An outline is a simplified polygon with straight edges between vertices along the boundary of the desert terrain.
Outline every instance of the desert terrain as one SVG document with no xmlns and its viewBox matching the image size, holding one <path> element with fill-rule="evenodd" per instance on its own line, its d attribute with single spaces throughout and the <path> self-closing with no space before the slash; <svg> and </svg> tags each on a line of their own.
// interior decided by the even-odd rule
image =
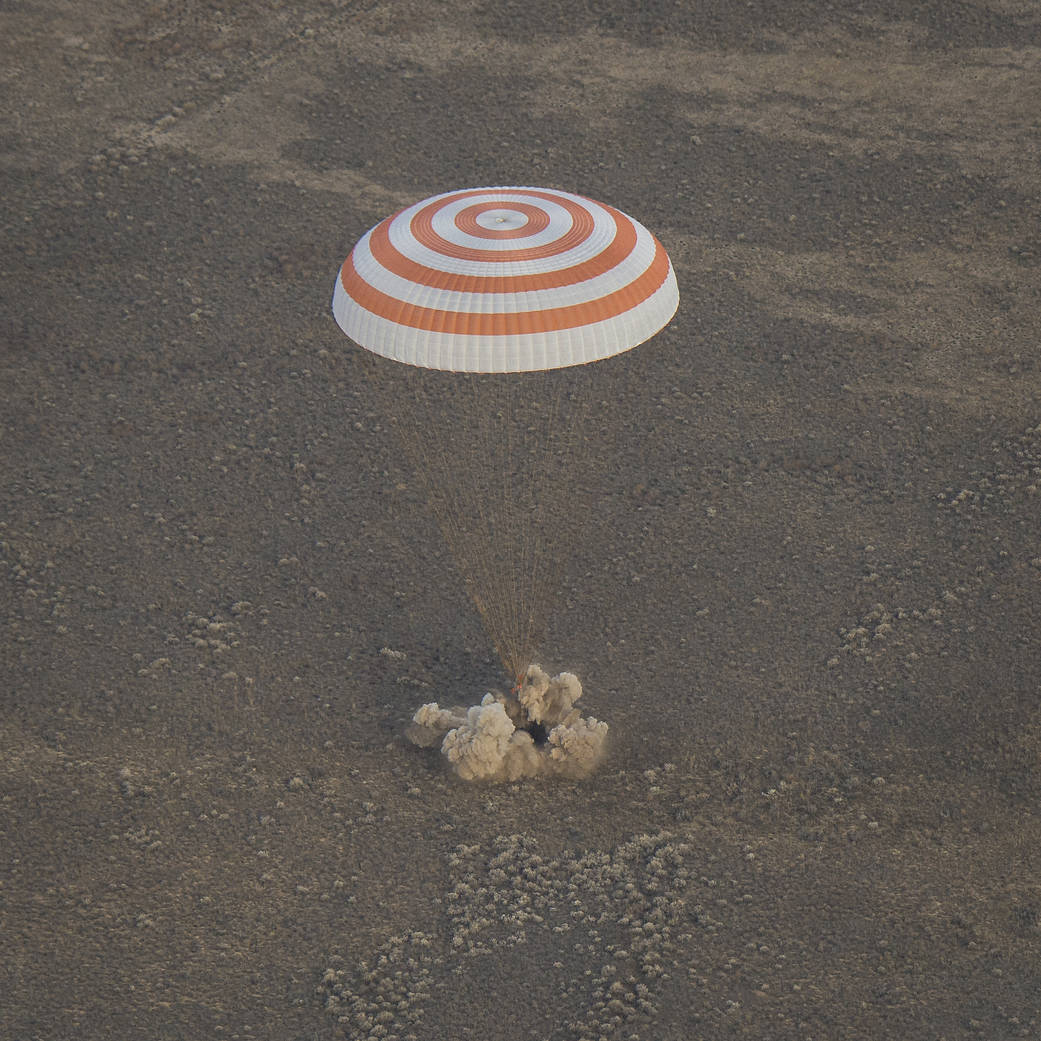
<svg viewBox="0 0 1041 1041">
<path fill-rule="evenodd" d="M 659 2 L 246 0 L 26 1 L 0 8 L 2 252 L 0 327 L 0 935 L 0 1037 L 7 1039 L 629 1041 L 1000 1041 L 1041 1036 L 1041 14 L 1035 0 Z M 439 191 L 495 184 L 547 185 L 604 200 L 644 222 L 669 250 L 680 283 L 680 312 L 660 336 L 601 367 L 587 470 L 598 504 L 565 572 L 541 663 L 581 677 L 585 709 L 611 724 L 608 759 L 590 780 L 466 785 L 403 735 L 421 702 L 471 703 L 505 678 L 356 355 L 329 313 L 334 277 L 356 239 L 387 214 Z"/>
</svg>

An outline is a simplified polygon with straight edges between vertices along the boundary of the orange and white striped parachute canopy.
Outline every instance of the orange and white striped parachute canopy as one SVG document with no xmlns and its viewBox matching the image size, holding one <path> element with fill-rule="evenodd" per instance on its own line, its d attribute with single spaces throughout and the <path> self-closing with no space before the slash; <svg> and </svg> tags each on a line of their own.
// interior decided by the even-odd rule
<svg viewBox="0 0 1041 1041">
<path fill-rule="evenodd" d="M 379 355 L 416 366 L 453 371 L 500 373 L 552 369 L 595 361 L 621 353 L 649 339 L 669 322 L 678 307 L 678 288 L 670 259 L 657 239 L 638 222 L 613 207 L 564 191 L 527 187 L 492 187 L 448 192 L 423 200 L 380 222 L 360 240 L 342 266 L 333 295 L 333 313 L 341 329 L 359 345 Z"/>
</svg>

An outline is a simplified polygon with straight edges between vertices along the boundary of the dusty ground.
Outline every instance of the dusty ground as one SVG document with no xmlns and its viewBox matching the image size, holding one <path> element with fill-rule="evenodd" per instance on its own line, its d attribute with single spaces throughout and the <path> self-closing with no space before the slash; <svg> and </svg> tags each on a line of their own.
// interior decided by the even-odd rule
<svg viewBox="0 0 1041 1041">
<path fill-rule="evenodd" d="M 3 191 L 0 578 L 3 637 L 0 1036 L 11 1038 L 503 1039 L 1006 1039 L 1041 1035 L 1041 234 L 1041 14 L 1034 0 L 701 3 L 521 2 L 161 2 L 39 0 L 0 11 Z M 589 709 L 613 724 L 611 760 L 591 783 L 462 787 L 400 736 L 415 705 L 448 692 L 462 700 L 501 678 L 431 522 L 403 521 L 411 487 L 328 309 L 334 272 L 359 234 L 398 206 L 449 188 L 500 183 L 556 185 L 610 201 L 653 228 L 674 257 L 683 299 L 675 323 L 652 343 L 603 367 L 620 434 L 597 464 L 604 505 L 574 565 L 544 664 L 580 673 Z"/>
</svg>

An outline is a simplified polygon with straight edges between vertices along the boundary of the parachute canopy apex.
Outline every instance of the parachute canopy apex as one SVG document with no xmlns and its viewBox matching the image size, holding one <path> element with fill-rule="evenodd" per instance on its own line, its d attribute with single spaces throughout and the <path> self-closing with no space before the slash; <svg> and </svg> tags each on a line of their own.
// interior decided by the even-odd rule
<svg viewBox="0 0 1041 1041">
<path fill-rule="evenodd" d="M 337 325 L 357 344 L 379 355 L 414 366 L 452 371 L 499 373 L 554 369 L 596 361 L 629 350 L 653 336 L 670 321 L 678 306 L 678 289 L 671 261 L 659 241 L 637 221 L 611 206 L 559 190 L 528 187 L 493 187 L 452 191 L 423 200 L 382 221 L 363 236 L 344 263 L 335 284 L 332 306 Z"/>
</svg>

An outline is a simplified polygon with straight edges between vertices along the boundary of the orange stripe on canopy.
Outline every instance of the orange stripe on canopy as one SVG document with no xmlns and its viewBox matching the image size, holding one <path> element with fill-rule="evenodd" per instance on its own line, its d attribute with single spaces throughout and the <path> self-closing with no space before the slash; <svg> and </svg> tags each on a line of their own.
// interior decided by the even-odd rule
<svg viewBox="0 0 1041 1041">
<path fill-rule="evenodd" d="M 340 277 L 345 292 L 358 304 L 375 315 L 401 325 L 426 331 L 465 335 L 497 336 L 548 332 L 589 325 L 615 317 L 639 305 L 652 296 L 666 280 L 671 264 L 662 245 L 654 238 L 655 251 L 652 263 L 638 278 L 614 292 L 593 301 L 541 310 L 500 313 L 458 312 L 420 306 L 398 299 L 380 291 L 361 278 L 354 266 L 352 256 L 348 256 L 341 269 Z"/>
<path fill-rule="evenodd" d="M 390 272 L 411 282 L 436 288 L 475 293 L 517 293 L 549 289 L 578 284 L 610 271 L 631 253 L 637 243 L 637 231 L 632 221 L 619 211 L 604 205 L 615 221 L 616 230 L 614 238 L 602 252 L 574 266 L 548 272 L 505 276 L 485 276 L 473 274 L 457 274 L 426 266 L 403 255 L 391 242 L 389 232 L 390 220 L 383 221 L 373 229 L 369 239 L 369 249 L 375 259 Z M 496 252 L 494 259 L 499 262 L 504 255 Z"/>
<path fill-rule="evenodd" d="M 452 258 L 485 262 L 493 259 L 497 262 L 538 260 L 559 254 L 577 246 L 588 238 L 594 227 L 594 219 L 591 213 L 574 200 L 538 190 L 524 190 L 521 194 L 530 197 L 545 199 L 565 209 L 572 216 L 572 227 L 552 241 L 539 246 L 507 250 L 496 250 L 493 256 L 485 249 L 470 247 L 451 241 L 438 234 L 433 228 L 433 218 L 445 206 L 457 200 L 477 196 L 488 199 L 490 192 L 472 189 L 447 198 L 439 197 L 417 212 L 410 220 L 410 232 L 419 243 L 436 252 Z M 506 209 L 510 204 L 505 198 L 500 205 Z M 619 211 L 613 211 L 616 219 Z"/>
<path fill-rule="evenodd" d="M 549 216 L 544 209 L 525 203 L 510 200 L 505 202 L 493 201 L 475 203 L 456 214 L 454 222 L 456 227 L 464 233 L 476 237 L 499 240 L 527 237 L 539 233 L 549 226 L 550 221 Z M 518 227 L 500 228 L 480 224 L 477 218 L 486 213 L 504 210 L 524 214 L 526 223 Z M 489 259 L 497 259 L 494 254 Z"/>
</svg>

